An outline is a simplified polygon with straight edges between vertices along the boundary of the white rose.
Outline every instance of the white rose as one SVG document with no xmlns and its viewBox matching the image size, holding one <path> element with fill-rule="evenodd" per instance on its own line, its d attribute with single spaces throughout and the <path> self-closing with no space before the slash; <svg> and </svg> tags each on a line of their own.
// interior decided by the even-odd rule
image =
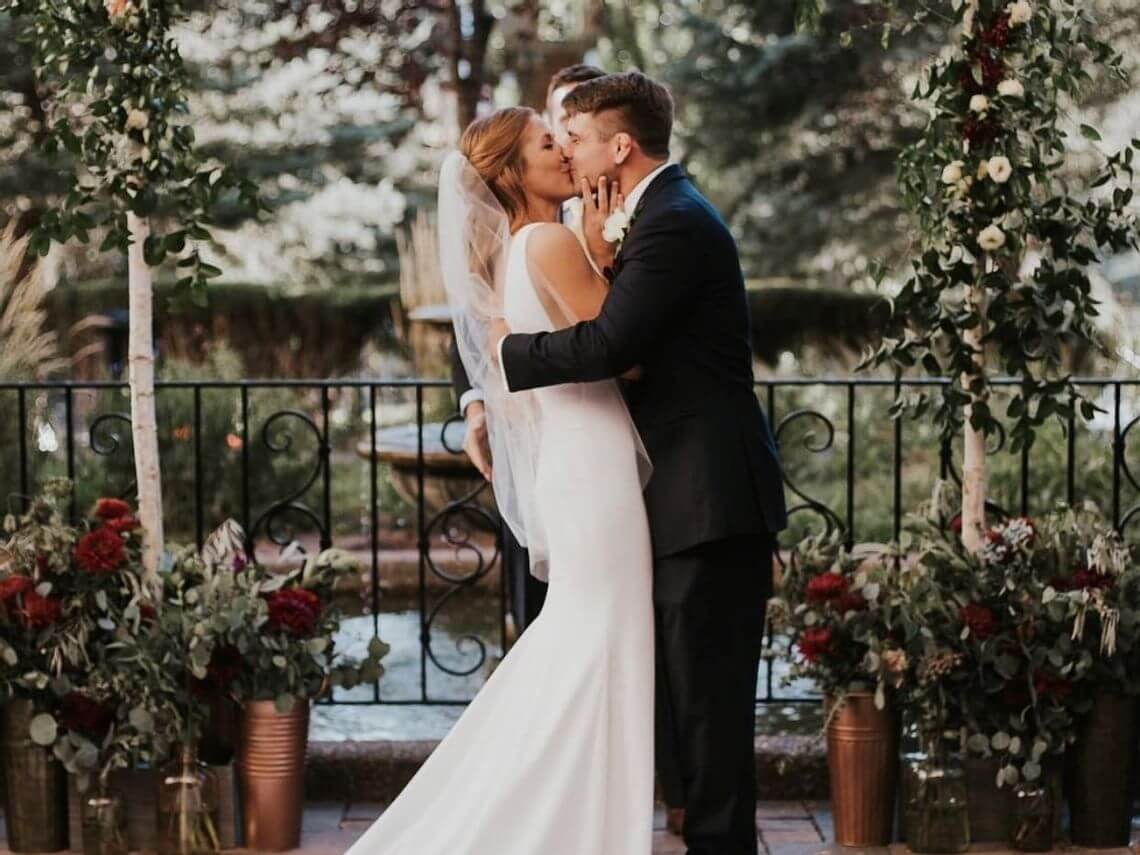
<svg viewBox="0 0 1140 855">
<path fill-rule="evenodd" d="M 970 111 L 978 113 L 984 113 L 989 107 L 989 100 L 985 95 L 977 94 L 972 97 L 969 103 L 969 107 Z"/>
<path fill-rule="evenodd" d="M 1028 0 L 1017 0 L 1006 6 L 1006 11 L 1009 16 L 1011 26 L 1019 26 L 1029 23 L 1032 19 L 1032 8 Z"/>
<path fill-rule="evenodd" d="M 629 215 L 623 210 L 617 210 L 610 214 L 603 223 L 603 237 L 607 242 L 614 243 L 623 239 L 625 234 L 629 227 L 630 219 Z"/>
<path fill-rule="evenodd" d="M 1023 98 L 1025 93 L 1023 85 L 1017 79 L 1005 79 L 998 86 L 998 93 L 1003 96 L 1014 98 Z"/>
<path fill-rule="evenodd" d="M 1006 238 L 1004 233 L 996 224 L 992 224 L 978 234 L 977 240 L 979 247 L 985 251 L 991 252 L 1001 248 L 1005 244 Z"/>
<path fill-rule="evenodd" d="M 138 109 L 131 109 L 128 113 L 125 127 L 129 130 L 142 130 L 148 127 L 149 121 L 148 113 Z"/>
<path fill-rule="evenodd" d="M 1007 182 L 1011 176 L 1012 172 L 1012 166 L 1008 158 L 1004 156 L 996 156 L 988 160 L 987 167 L 987 172 L 989 177 L 996 183 L 1003 184 Z"/>
<path fill-rule="evenodd" d="M 949 185 L 955 185 L 962 179 L 964 162 L 960 160 L 955 160 L 944 167 L 941 176 L 942 183 Z"/>
</svg>

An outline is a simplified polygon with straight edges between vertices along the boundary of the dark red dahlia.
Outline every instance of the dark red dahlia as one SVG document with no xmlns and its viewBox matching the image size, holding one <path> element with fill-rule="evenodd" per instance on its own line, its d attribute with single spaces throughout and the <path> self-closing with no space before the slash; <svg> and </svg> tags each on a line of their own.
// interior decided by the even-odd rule
<svg viewBox="0 0 1140 855">
<path fill-rule="evenodd" d="M 33 590 L 29 590 L 24 594 L 23 605 L 19 613 L 21 619 L 24 625 L 31 629 L 38 629 L 50 626 L 58 621 L 62 612 L 62 605 L 59 599 L 48 597 L 43 597 Z"/>
<path fill-rule="evenodd" d="M 822 656 L 830 652 L 832 641 L 831 629 L 826 628 L 807 628 L 799 637 L 797 644 L 804 658 L 810 663 L 814 663 Z"/>
<path fill-rule="evenodd" d="M 6 603 L 20 594 L 25 593 L 34 589 L 35 584 L 31 578 L 23 575 L 12 575 L 0 581 L 0 603 Z"/>
<path fill-rule="evenodd" d="M 962 136 L 969 141 L 972 147 L 976 147 L 988 145 L 994 142 L 1000 134 L 1002 129 L 999 123 L 992 119 L 980 119 L 973 117 L 969 117 L 962 122 L 961 129 Z"/>
<path fill-rule="evenodd" d="M 101 498 L 97 500 L 95 508 L 95 516 L 105 521 L 118 518 L 130 514 L 131 510 L 129 504 L 121 499 L 113 498 Z"/>
<path fill-rule="evenodd" d="M 113 721 L 115 709 L 79 692 L 71 692 L 62 699 L 60 717 L 63 724 L 67 729 L 78 733 L 98 743 L 105 737 Z"/>
<path fill-rule="evenodd" d="M 1005 67 L 1002 61 L 987 51 L 983 51 L 972 58 L 971 62 L 961 70 L 959 77 L 959 84 L 968 94 L 972 95 L 993 92 L 1006 75 Z"/>
<path fill-rule="evenodd" d="M 1097 589 L 1106 590 L 1114 588 L 1116 584 L 1116 578 L 1106 574 L 1102 574 L 1090 569 L 1080 568 L 1073 575 L 1071 584 L 1074 589 Z"/>
<path fill-rule="evenodd" d="M 959 608 L 959 618 L 962 622 L 978 640 L 982 641 L 992 636 L 995 628 L 995 620 L 992 612 L 989 608 L 979 604 L 971 603 Z"/>
<path fill-rule="evenodd" d="M 1038 697 L 1054 699 L 1058 701 L 1064 701 L 1072 692 L 1072 683 L 1068 680 L 1060 677 L 1056 677 L 1040 671 L 1034 673 L 1034 690 Z"/>
<path fill-rule="evenodd" d="M 848 580 L 842 576 L 834 573 L 826 572 L 818 575 L 809 580 L 805 590 L 805 596 L 808 602 L 827 602 L 837 599 L 848 592 Z"/>
<path fill-rule="evenodd" d="M 1011 28 L 1010 19 L 1008 14 L 1004 14 L 999 17 L 990 27 L 983 30 L 980 35 L 980 39 L 984 44 L 997 49 L 1003 48 L 1009 43 L 1011 34 Z"/>
<path fill-rule="evenodd" d="M 126 557 L 124 542 L 119 534 L 104 525 L 83 536 L 79 541 L 74 551 L 74 558 L 79 567 L 86 572 L 94 574 L 112 573 L 121 567 Z"/>
<path fill-rule="evenodd" d="M 105 527 L 119 534 L 135 530 L 140 526 L 138 518 L 133 515 L 127 515 L 111 519 L 106 522 Z"/>
<path fill-rule="evenodd" d="M 841 614 L 845 614 L 849 611 L 863 611 L 867 609 L 868 605 L 867 601 L 861 592 L 847 592 L 836 598 L 832 604 L 835 610 Z"/>
<path fill-rule="evenodd" d="M 229 688 L 230 684 L 240 676 L 244 667 L 244 660 L 240 651 L 232 645 L 217 647 L 213 652 L 207 670 L 207 678 L 218 690 L 225 690 Z"/>
<path fill-rule="evenodd" d="M 291 588 L 272 593 L 268 596 L 269 618 L 269 626 L 273 629 L 284 629 L 296 637 L 303 638 L 310 636 L 315 629 L 321 608 L 320 598 L 314 592 L 301 588 Z"/>
</svg>

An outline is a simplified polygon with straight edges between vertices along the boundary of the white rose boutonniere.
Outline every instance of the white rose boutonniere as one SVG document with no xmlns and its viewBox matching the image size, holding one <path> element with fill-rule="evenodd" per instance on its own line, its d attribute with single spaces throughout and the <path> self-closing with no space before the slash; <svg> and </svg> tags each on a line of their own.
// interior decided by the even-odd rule
<svg viewBox="0 0 1140 855">
<path fill-rule="evenodd" d="M 603 237 L 607 242 L 619 244 L 624 238 L 630 227 L 631 219 L 628 213 L 623 210 L 618 210 L 611 213 L 605 220 L 603 224 Z"/>
</svg>

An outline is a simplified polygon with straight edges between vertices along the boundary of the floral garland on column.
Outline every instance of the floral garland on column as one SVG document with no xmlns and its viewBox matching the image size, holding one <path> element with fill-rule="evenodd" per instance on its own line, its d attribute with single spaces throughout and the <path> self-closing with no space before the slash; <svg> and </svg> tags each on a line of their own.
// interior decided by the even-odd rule
<svg viewBox="0 0 1140 855">
<path fill-rule="evenodd" d="M 945 385 L 939 400 L 901 398 L 894 413 L 910 408 L 918 415 L 931 408 L 947 443 L 965 428 L 963 536 L 975 551 L 981 546 L 985 492 L 984 436 L 999 429 L 999 418 L 991 409 L 991 378 L 995 372 L 1019 379 L 1006 411 L 1012 452 L 1032 445 L 1036 429 L 1051 418 L 1092 417 L 1095 408 L 1063 371 L 1064 344 L 1082 340 L 1103 349 L 1095 327 L 1096 307 L 1087 270 L 1105 251 L 1118 252 L 1138 246 L 1136 217 L 1130 212 L 1134 160 L 1140 140 L 1105 159 L 1086 197 L 1074 197 L 1064 183 L 1066 124 L 1071 122 L 1065 111 L 1095 70 L 1123 82 L 1127 77 L 1121 56 L 1093 35 L 1091 19 L 1079 0 L 957 0 L 952 4 L 955 42 L 915 88 L 914 97 L 929 104 L 932 115 L 923 135 L 900 158 L 900 184 L 907 202 L 920 219 L 923 250 L 893 302 L 892 322 L 887 336 L 865 364 L 888 365 L 902 372 L 920 364 L 931 376 L 960 378 L 960 383 Z M 1095 128 L 1081 124 L 1078 131 L 1093 144 L 1101 139 Z M 1031 270 L 1022 266 L 1029 249 L 1040 257 Z M 996 365 L 987 365 L 986 355 L 996 356 Z"/>
</svg>

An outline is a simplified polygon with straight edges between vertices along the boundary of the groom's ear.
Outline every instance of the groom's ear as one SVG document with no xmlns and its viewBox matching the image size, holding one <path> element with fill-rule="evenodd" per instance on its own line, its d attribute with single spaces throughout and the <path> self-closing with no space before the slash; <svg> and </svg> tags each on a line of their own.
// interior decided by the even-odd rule
<svg viewBox="0 0 1140 855">
<path fill-rule="evenodd" d="M 633 149 L 634 141 L 631 135 L 626 132 L 620 131 L 614 135 L 613 139 L 614 149 L 614 164 L 620 166 L 631 156 Z"/>
</svg>

